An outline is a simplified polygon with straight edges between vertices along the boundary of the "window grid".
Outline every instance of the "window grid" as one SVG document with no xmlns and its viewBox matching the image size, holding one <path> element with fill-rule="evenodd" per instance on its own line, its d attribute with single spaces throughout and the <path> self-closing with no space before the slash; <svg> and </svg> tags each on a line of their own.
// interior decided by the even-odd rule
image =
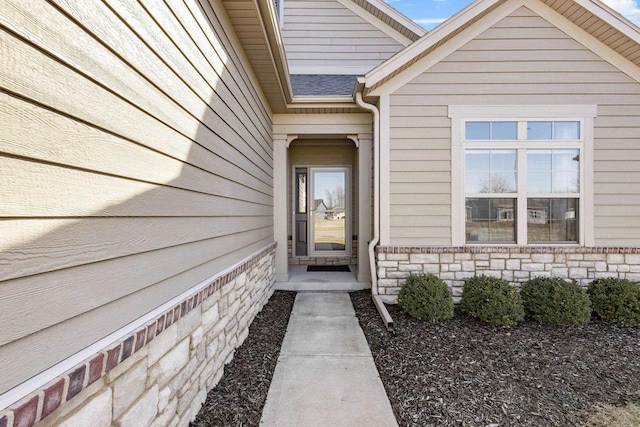
<svg viewBox="0 0 640 427">
<path fill-rule="evenodd" d="M 468 193 L 466 182 L 464 186 L 464 200 L 466 223 L 472 210 L 467 205 L 467 200 L 482 199 L 501 199 L 510 198 L 515 199 L 515 213 L 509 213 L 502 207 L 495 207 L 496 222 L 514 219 L 515 238 L 510 241 L 502 239 L 483 241 L 482 244 L 513 243 L 521 245 L 547 243 L 580 243 L 580 193 L 583 181 L 583 149 L 584 122 L 580 120 L 517 120 L 517 130 L 516 139 L 498 140 L 467 139 L 467 123 L 477 123 L 488 122 L 492 128 L 493 123 L 513 122 L 509 120 L 464 120 L 462 129 L 463 137 L 462 143 L 463 165 L 463 182 L 466 181 L 467 161 L 467 152 L 515 149 L 517 153 L 516 192 L 497 193 L 491 192 Z M 536 150 L 576 150 L 580 164 L 578 168 L 578 192 L 552 192 L 528 193 L 528 152 Z M 576 221 L 574 229 L 566 233 L 572 239 L 558 240 L 542 239 L 537 235 L 532 235 L 532 229 L 538 228 L 544 217 L 551 230 L 554 223 L 551 214 L 551 207 L 545 210 L 529 206 L 532 200 L 549 199 L 549 206 L 562 203 L 563 198 L 573 202 L 574 210 L 572 219 Z M 579 139 L 554 139 L 553 123 L 566 123 L 568 122 L 577 123 Z M 551 123 L 551 139 L 528 139 L 528 125 L 532 122 L 544 122 Z M 465 239 L 467 244 L 474 243 L 474 236 L 470 235 L 465 224 Z M 553 162 L 550 171 L 553 176 Z M 566 211 L 567 219 L 571 213 Z M 492 235 L 491 230 L 486 235 Z"/>
</svg>

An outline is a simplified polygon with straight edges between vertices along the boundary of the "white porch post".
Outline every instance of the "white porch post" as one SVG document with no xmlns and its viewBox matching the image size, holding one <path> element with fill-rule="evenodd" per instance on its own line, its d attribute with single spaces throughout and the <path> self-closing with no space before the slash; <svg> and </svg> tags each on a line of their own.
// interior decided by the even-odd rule
<svg viewBox="0 0 640 427">
<path fill-rule="evenodd" d="M 288 169 L 287 160 L 287 148 L 288 144 L 287 135 L 274 135 L 274 175 L 273 179 L 274 205 L 274 238 L 277 243 L 276 254 L 276 281 L 289 281 L 288 266 L 287 203 L 287 173 Z"/>
<path fill-rule="evenodd" d="M 359 135 L 359 145 L 357 153 L 358 169 L 358 255 L 358 273 L 357 280 L 360 282 L 370 282 L 371 278 L 368 249 L 368 244 L 371 239 L 372 221 L 372 193 L 372 140 L 371 135 Z"/>
</svg>

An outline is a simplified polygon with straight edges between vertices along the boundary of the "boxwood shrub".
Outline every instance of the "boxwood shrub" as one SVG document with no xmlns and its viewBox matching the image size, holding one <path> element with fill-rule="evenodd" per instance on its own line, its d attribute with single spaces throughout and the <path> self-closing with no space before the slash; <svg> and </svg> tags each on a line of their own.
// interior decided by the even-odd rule
<svg viewBox="0 0 640 427">
<path fill-rule="evenodd" d="M 476 276 L 465 281 L 460 306 L 460 310 L 464 313 L 494 325 L 499 326 L 508 326 L 516 324 L 524 319 L 524 311 L 520 295 L 517 289 L 506 281 L 497 278 L 486 276 Z"/>
<path fill-rule="evenodd" d="M 581 288 L 575 281 L 567 281 L 561 278 L 539 277 L 528 281 L 522 286 L 521 293 L 526 315 L 528 317 L 541 323 L 564 325 L 583 325 L 589 322 L 591 315 L 591 305 L 589 297 L 585 289 Z"/>
<path fill-rule="evenodd" d="M 593 281 L 589 286 L 587 290 L 591 300 L 594 313 L 603 320 L 607 322 L 619 325 L 636 325 L 640 324 L 640 284 L 626 279 L 608 278 L 601 278 Z"/>
<path fill-rule="evenodd" d="M 402 309 L 413 317 L 431 322 L 435 322 L 453 318 L 454 315 L 452 293 L 447 284 L 435 275 L 415 275 L 409 277 L 401 289 L 398 298 L 399 305 Z"/>
</svg>

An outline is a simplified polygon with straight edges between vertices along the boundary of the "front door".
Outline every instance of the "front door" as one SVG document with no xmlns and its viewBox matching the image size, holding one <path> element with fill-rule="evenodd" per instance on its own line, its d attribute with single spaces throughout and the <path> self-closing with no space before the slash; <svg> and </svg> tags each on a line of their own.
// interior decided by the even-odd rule
<svg viewBox="0 0 640 427">
<path fill-rule="evenodd" d="M 295 168 L 295 175 L 296 180 L 295 247 L 296 256 L 333 257 L 350 255 L 350 241 L 348 237 L 350 233 L 350 184 L 349 167 L 311 167 L 309 168 Z"/>
</svg>

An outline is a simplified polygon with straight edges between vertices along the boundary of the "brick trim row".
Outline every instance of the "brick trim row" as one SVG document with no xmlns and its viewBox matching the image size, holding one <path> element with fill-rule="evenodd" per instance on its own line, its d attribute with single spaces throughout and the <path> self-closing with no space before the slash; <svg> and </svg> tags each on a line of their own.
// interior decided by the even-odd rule
<svg viewBox="0 0 640 427">
<path fill-rule="evenodd" d="M 72 398 L 98 380 L 153 340 L 171 325 L 200 305 L 207 299 L 242 274 L 250 270 L 263 258 L 273 253 L 277 244 L 273 243 L 234 269 L 222 274 L 206 286 L 188 297 L 143 326 L 87 359 L 63 374 L 55 378 L 39 389 L 31 393 L 2 411 L 0 415 L 0 427 L 8 427 L 12 426 L 29 427 L 42 420 Z"/>
</svg>

